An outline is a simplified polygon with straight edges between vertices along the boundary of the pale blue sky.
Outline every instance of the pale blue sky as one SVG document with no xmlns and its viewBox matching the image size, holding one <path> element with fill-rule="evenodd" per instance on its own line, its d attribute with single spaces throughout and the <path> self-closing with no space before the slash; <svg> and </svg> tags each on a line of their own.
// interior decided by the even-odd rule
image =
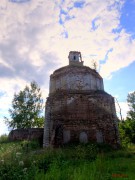
<svg viewBox="0 0 135 180">
<path fill-rule="evenodd" d="M 122 109 L 123 117 L 126 117 L 126 114 L 128 107 L 126 102 L 127 94 L 135 90 L 135 85 L 134 81 L 135 73 L 135 0 L 1 0 L 0 7 L 0 83 L 0 135 L 8 131 L 3 121 L 3 116 L 8 116 L 8 110 L 11 106 L 11 103 L 14 93 L 19 91 L 24 88 L 24 86 L 34 80 L 40 85 L 45 99 L 48 95 L 49 79 L 50 74 L 56 69 L 68 64 L 68 55 L 69 51 L 81 51 L 83 60 L 86 66 L 91 66 L 91 62 L 93 59 L 97 61 L 99 68 L 99 72 L 104 79 L 104 86 L 106 91 L 116 97 L 117 97 Z"/>
</svg>

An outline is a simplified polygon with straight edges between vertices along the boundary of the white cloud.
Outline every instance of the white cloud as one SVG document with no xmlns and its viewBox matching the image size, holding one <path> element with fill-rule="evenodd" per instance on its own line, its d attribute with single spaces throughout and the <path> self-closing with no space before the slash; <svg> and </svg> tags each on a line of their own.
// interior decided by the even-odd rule
<svg viewBox="0 0 135 180">
<path fill-rule="evenodd" d="M 0 117 L 0 135 L 4 134 L 8 134 L 9 132 L 8 133 L 8 128 L 7 127 L 3 121 L 2 117 L 1 119 Z"/>
<path fill-rule="evenodd" d="M 117 112 L 117 115 L 119 118 L 122 118 L 120 117 L 120 110 L 121 110 L 122 117 L 123 119 L 125 119 L 127 115 L 127 112 L 129 111 L 129 108 L 127 102 L 118 102 L 118 103 L 115 103 L 115 106 L 116 106 L 116 112 Z M 119 105 L 118 104 L 119 103 Z M 119 106 L 121 106 L 119 107 Z"/>
<path fill-rule="evenodd" d="M 84 1 L 84 5 L 83 8 L 74 8 L 74 1 L 67 0 L 61 3 L 63 1 L 48 1 L 47 3 L 44 1 L 34 0 L 27 3 L 20 4 L 16 3 L 7 2 L 3 7 L 7 7 L 2 11 L 4 15 L 1 21 L 5 25 L 1 27 L 1 32 L 2 39 L 5 38 L 5 49 L 12 47 L 11 51 L 17 51 L 18 53 L 14 59 L 22 59 L 22 55 L 30 63 L 35 66 L 44 66 L 45 62 L 45 59 L 42 59 L 43 54 L 51 52 L 57 56 L 58 63 L 63 65 L 67 64 L 67 55 L 70 50 L 77 50 L 82 51 L 84 56 L 84 60 L 86 65 L 90 65 L 90 58 L 85 59 L 85 55 L 89 58 L 91 54 L 96 54 L 95 59 L 98 61 L 105 58 L 106 53 L 108 49 L 113 48 L 114 50 L 111 54 L 116 52 L 115 48 L 117 49 L 114 39 L 119 35 L 112 33 L 112 30 L 119 27 L 120 21 L 119 23 L 120 14 L 119 9 L 121 8 L 123 1 L 115 4 L 115 0 L 111 0 L 97 1 L 99 0 Z M 112 69 L 108 68 L 111 57 L 108 57 L 107 65 L 103 66 L 101 70 L 102 75 L 109 74 L 113 71 L 117 70 L 122 66 Z M 63 25 L 59 25 L 60 12 L 61 10 L 66 11 L 66 14 L 62 14 L 63 18 Z M 66 32 L 69 38 L 65 38 L 61 35 Z M 124 35 L 122 35 L 122 38 L 119 38 L 119 43 L 123 44 L 122 39 Z M 95 26 L 97 26 L 96 30 L 93 29 L 92 24 L 93 22 Z M 124 49 L 121 49 L 121 54 L 123 54 Z M 17 10 L 13 13 L 14 8 Z M 132 51 L 131 54 L 132 57 Z M 10 65 L 11 68 L 11 62 Z"/>
<path fill-rule="evenodd" d="M 113 42 L 112 45 L 113 51 L 108 54 L 108 58 L 107 62 L 103 65 L 101 70 L 101 74 L 106 77 L 111 74 L 111 73 L 127 66 L 134 61 L 135 61 L 135 55 L 134 51 L 135 47 L 135 40 L 132 40 L 130 36 L 131 35 L 126 34 L 126 33 L 123 29 L 119 35 L 119 36 L 118 40 Z"/>
</svg>

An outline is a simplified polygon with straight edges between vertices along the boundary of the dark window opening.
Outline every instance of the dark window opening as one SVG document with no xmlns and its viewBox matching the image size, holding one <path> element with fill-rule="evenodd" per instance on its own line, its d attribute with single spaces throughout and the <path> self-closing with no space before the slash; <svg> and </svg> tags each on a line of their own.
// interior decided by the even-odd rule
<svg viewBox="0 0 135 180">
<path fill-rule="evenodd" d="M 76 60 L 76 56 L 74 56 L 74 60 Z"/>
<path fill-rule="evenodd" d="M 58 125 L 55 130 L 55 143 L 56 147 L 57 145 L 61 145 L 63 141 L 63 129 L 62 125 Z"/>
</svg>

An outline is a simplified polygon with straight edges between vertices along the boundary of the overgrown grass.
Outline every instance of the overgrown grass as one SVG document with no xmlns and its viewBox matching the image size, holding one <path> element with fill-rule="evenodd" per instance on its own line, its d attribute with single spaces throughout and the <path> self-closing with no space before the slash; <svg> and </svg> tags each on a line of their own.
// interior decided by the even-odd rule
<svg viewBox="0 0 135 180">
<path fill-rule="evenodd" d="M 83 145 L 84 144 L 66 146 L 66 147 L 55 149 L 50 149 L 44 150 L 40 148 L 38 142 L 34 141 L 31 142 L 27 141 L 20 142 L 12 142 L 8 143 L 6 142 L 0 143 L 0 180 L 27 180 L 31 179 L 40 180 L 109 180 L 116 179 L 135 180 L 135 146 L 131 145 L 124 149 L 117 150 L 113 150 L 109 147 L 104 145 L 100 146 L 95 144 L 91 144 Z"/>
</svg>

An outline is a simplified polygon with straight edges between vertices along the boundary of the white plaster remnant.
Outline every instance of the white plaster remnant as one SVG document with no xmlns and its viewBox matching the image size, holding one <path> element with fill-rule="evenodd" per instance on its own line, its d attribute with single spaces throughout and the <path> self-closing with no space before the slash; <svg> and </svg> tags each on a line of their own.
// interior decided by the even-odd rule
<svg viewBox="0 0 135 180">
<path fill-rule="evenodd" d="M 81 57 L 81 53 L 76 51 L 71 51 L 69 54 L 68 59 L 69 57 L 69 61 L 73 61 L 78 62 L 82 61 Z"/>
<path fill-rule="evenodd" d="M 51 80 L 50 89 L 50 93 L 54 93 L 58 90 L 82 90 L 86 91 L 93 90 L 104 90 L 103 87 L 103 83 L 102 79 L 98 77 L 94 77 L 94 75 L 88 74 L 84 72 L 86 71 L 81 71 L 77 73 L 78 69 L 74 68 L 69 66 L 69 72 L 65 73 L 67 72 L 64 73 L 64 68 L 63 71 L 63 75 L 59 77 L 58 75 L 57 79 L 53 78 L 53 74 L 51 77 L 50 82 Z M 78 74 L 79 73 L 81 74 Z"/>
<path fill-rule="evenodd" d="M 72 97 L 69 99 L 67 99 L 67 104 L 71 104 L 74 100 L 74 98 Z"/>
<path fill-rule="evenodd" d="M 68 143 L 70 140 L 70 130 L 64 130 L 63 133 L 63 141 L 64 143 Z"/>
<path fill-rule="evenodd" d="M 102 131 L 98 130 L 97 131 L 96 133 L 97 143 L 103 143 L 103 136 Z"/>
<path fill-rule="evenodd" d="M 87 143 L 88 142 L 88 138 L 86 132 L 81 132 L 79 137 L 80 143 Z"/>
</svg>

